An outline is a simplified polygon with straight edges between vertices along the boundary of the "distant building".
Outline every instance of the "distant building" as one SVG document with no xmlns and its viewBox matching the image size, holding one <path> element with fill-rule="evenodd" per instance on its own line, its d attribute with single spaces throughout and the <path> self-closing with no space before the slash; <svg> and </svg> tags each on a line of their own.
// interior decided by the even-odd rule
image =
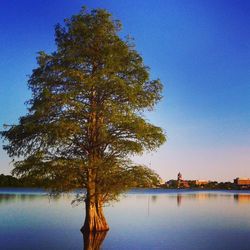
<svg viewBox="0 0 250 250">
<path fill-rule="evenodd" d="M 250 187 L 250 178 L 236 178 L 235 180 L 234 178 L 234 183 L 239 186 L 243 186 Z"/>
<path fill-rule="evenodd" d="M 209 183 L 211 181 L 203 180 L 195 180 L 195 185 L 201 186 L 199 185 L 205 185 Z"/>
<path fill-rule="evenodd" d="M 182 181 L 182 174 L 179 172 L 177 176 L 177 181 Z"/>
<path fill-rule="evenodd" d="M 189 188 L 190 186 L 188 182 L 189 181 L 183 180 L 182 176 L 183 175 L 179 172 L 177 176 L 177 182 L 178 188 Z"/>
<path fill-rule="evenodd" d="M 165 182 L 165 184 L 167 187 L 178 188 L 187 188 L 206 185 L 211 182 L 210 181 L 204 180 L 184 180 L 182 175 L 180 172 L 177 174 L 177 178 L 176 180 L 172 180 L 174 179 Z"/>
</svg>

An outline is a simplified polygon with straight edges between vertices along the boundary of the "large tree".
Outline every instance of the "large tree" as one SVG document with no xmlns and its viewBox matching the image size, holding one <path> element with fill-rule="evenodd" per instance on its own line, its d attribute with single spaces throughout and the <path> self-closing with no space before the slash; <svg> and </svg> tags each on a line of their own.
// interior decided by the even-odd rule
<svg viewBox="0 0 250 250">
<path fill-rule="evenodd" d="M 108 225 L 102 211 L 103 204 L 117 198 L 117 194 L 141 181 L 147 183 L 157 180 L 158 176 L 148 168 L 135 166 L 130 162 L 129 157 L 135 154 L 140 154 L 146 150 L 155 150 L 166 140 L 162 129 L 149 123 L 143 115 L 143 111 L 151 111 L 161 98 L 162 85 L 159 80 L 151 80 L 149 76 L 149 69 L 144 64 L 142 58 L 136 51 L 131 39 L 122 39 L 117 35 L 121 28 L 120 22 L 112 19 L 111 15 L 105 10 L 99 9 L 88 12 L 84 7 L 79 14 L 65 20 L 65 24 L 56 26 L 55 31 L 56 51 L 50 54 L 40 51 L 37 59 L 38 67 L 34 69 L 27 84 L 32 92 L 32 97 L 28 102 L 28 114 L 20 118 L 19 123 L 8 128 L 0 134 L 8 141 L 4 146 L 10 157 L 15 158 L 13 173 L 17 176 L 28 178 L 42 182 L 48 187 L 58 191 L 67 191 L 76 188 L 86 188 L 86 216 L 83 230 L 90 232 L 108 230 Z"/>
</svg>

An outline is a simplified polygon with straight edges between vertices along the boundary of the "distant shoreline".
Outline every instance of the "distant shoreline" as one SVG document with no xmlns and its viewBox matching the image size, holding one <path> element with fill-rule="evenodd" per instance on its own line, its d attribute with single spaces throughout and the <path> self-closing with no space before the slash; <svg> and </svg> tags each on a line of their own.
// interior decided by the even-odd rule
<svg viewBox="0 0 250 250">
<path fill-rule="evenodd" d="M 238 191 L 250 191 L 250 189 L 218 189 L 198 188 L 170 188 L 154 187 L 150 188 L 150 187 L 141 188 L 143 187 L 134 187 L 136 188 L 132 188 L 126 192 L 124 193 L 133 193 L 133 191 L 139 192 L 138 191 L 163 191 L 183 192 L 204 191 L 233 191 L 231 192 Z M 32 193 L 41 193 L 45 194 L 50 192 L 49 189 L 38 187 L 20 187 L 6 186 L 4 187 L 0 187 L 0 193 L 1 195 L 1 191 L 6 191 L 9 193 L 11 193 L 11 191 L 28 191 L 26 192 L 32 191 Z M 83 191 L 85 189 L 76 189 L 78 190 L 73 190 L 69 192 L 61 192 L 64 193 L 71 193 Z"/>
</svg>

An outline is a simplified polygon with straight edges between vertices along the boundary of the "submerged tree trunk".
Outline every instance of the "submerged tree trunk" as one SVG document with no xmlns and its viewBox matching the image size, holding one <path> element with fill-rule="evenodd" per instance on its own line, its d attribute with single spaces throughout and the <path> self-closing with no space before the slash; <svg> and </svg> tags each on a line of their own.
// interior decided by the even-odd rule
<svg viewBox="0 0 250 250">
<path fill-rule="evenodd" d="M 96 194 L 96 185 L 94 177 L 95 175 L 90 171 L 88 180 L 87 195 L 85 202 L 86 212 L 85 221 L 83 226 L 81 230 L 83 233 L 94 232 L 98 232 L 105 231 L 109 230 L 109 227 L 104 216 L 103 211 L 102 205 L 103 205 L 98 194 Z"/>
<path fill-rule="evenodd" d="M 109 226 L 108 226 L 107 222 L 103 213 L 103 210 L 101 206 L 97 207 L 96 203 L 94 202 L 92 202 L 87 199 L 85 202 L 86 208 L 86 215 L 84 224 L 81 230 L 83 233 L 88 232 L 98 232 L 105 231 L 109 230 Z"/>
<path fill-rule="evenodd" d="M 96 206 L 97 214 L 99 218 L 102 222 L 102 226 L 104 232 L 105 231 L 109 230 L 109 228 L 108 224 L 104 215 L 103 208 L 103 204 L 99 196 L 97 194 L 96 198 L 97 196 L 96 201 Z"/>
</svg>

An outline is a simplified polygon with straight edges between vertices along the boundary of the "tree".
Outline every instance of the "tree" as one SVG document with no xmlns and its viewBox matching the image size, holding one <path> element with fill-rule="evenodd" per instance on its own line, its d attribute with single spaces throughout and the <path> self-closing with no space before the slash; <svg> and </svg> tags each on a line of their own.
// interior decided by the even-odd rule
<svg viewBox="0 0 250 250">
<path fill-rule="evenodd" d="M 0 133 L 7 142 L 4 147 L 10 157 L 17 159 L 14 165 L 13 174 L 17 176 L 31 178 L 44 183 L 45 186 L 57 191 L 67 191 L 76 188 L 86 188 L 86 216 L 83 230 L 87 232 L 108 230 L 108 225 L 102 211 L 103 204 L 117 198 L 120 192 L 134 185 L 139 173 L 142 179 L 148 178 L 155 175 L 146 168 L 135 166 L 130 162 L 129 157 L 135 154 L 140 154 L 146 150 L 155 150 L 166 140 L 162 129 L 149 123 L 142 114 L 145 110 L 151 111 L 161 98 L 162 85 L 159 80 L 149 80 L 149 69 L 145 66 L 141 57 L 136 51 L 130 38 L 122 40 L 117 34 L 121 29 L 121 22 L 112 19 L 111 15 L 105 10 L 99 9 L 88 12 L 84 7 L 79 14 L 65 20 L 65 26 L 57 25 L 55 31 L 56 51 L 50 54 L 40 51 L 37 59 L 38 67 L 34 69 L 27 84 L 32 92 L 32 97 L 28 102 L 28 114 L 20 118 L 19 123 L 8 128 Z"/>
</svg>

